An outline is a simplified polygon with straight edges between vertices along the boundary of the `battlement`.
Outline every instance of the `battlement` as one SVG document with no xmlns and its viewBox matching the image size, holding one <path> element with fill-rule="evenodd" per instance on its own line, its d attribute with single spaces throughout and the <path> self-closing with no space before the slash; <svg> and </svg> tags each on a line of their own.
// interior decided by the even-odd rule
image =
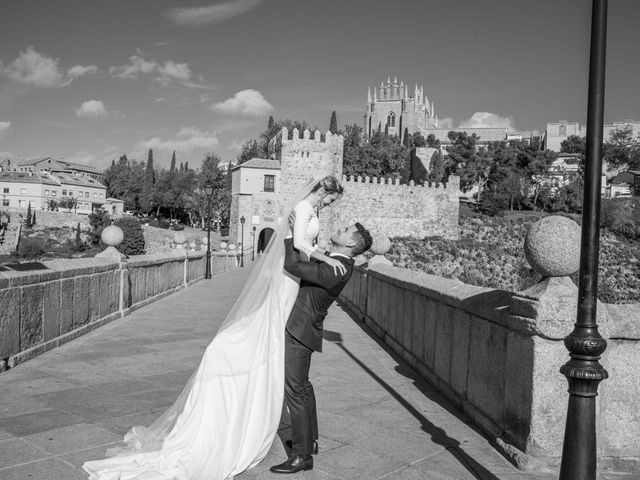
<svg viewBox="0 0 640 480">
<path fill-rule="evenodd" d="M 348 189 L 350 185 L 357 184 L 361 184 L 382 185 L 388 187 L 397 187 L 404 189 L 417 187 L 418 188 L 459 188 L 459 177 L 455 176 L 451 176 L 448 183 L 428 182 L 424 184 L 417 184 L 411 179 L 408 184 L 401 184 L 399 177 L 364 177 L 351 175 L 349 176 L 343 175 L 342 178 L 343 185 Z"/>
<path fill-rule="evenodd" d="M 290 131 L 284 126 L 278 133 L 273 136 L 269 142 L 269 154 L 278 158 L 282 150 L 282 147 L 286 145 L 290 150 L 296 146 L 301 141 L 307 145 L 311 143 L 316 143 L 323 146 L 339 146 L 341 147 L 344 139 L 342 135 L 338 134 L 333 134 L 329 131 L 323 134 L 317 129 L 312 132 L 308 129 L 301 131 L 295 128 Z"/>
</svg>

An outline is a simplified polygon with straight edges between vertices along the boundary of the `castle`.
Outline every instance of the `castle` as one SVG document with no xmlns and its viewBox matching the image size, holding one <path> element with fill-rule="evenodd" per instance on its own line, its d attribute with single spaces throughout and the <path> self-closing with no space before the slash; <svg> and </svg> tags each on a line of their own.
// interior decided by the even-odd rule
<svg viewBox="0 0 640 480">
<path fill-rule="evenodd" d="M 459 177 L 452 176 L 446 186 L 437 183 L 430 186 L 400 185 L 398 179 L 347 177 L 342 176 L 343 160 L 343 136 L 326 133 L 283 129 L 271 139 L 269 146 L 270 159 L 253 159 L 232 168 L 232 193 L 229 240 L 234 243 L 243 242 L 245 252 L 251 252 L 252 247 L 258 253 L 264 250 L 272 233 L 282 221 L 286 221 L 285 212 L 295 196 L 311 179 L 326 175 L 332 175 L 342 179 L 345 192 L 338 204 L 320 212 L 321 239 L 326 241 L 339 226 L 344 226 L 360 221 L 372 231 L 383 233 L 390 237 L 409 236 L 420 238 L 436 235 L 454 239 L 458 237 L 459 198 Z"/>
<path fill-rule="evenodd" d="M 398 135 L 402 137 L 406 128 L 409 134 L 420 132 L 426 137 L 426 129 L 438 129 L 438 118 L 435 112 L 434 104 L 424 94 L 423 86 L 415 85 L 413 95 L 409 95 L 409 87 L 402 82 L 398 84 L 397 77 L 392 83 L 389 77 L 386 83 L 382 82 L 379 88 L 374 86 L 372 94 L 369 86 L 366 110 L 364 117 L 364 131 L 368 137 L 378 129 L 392 135 Z"/>
</svg>

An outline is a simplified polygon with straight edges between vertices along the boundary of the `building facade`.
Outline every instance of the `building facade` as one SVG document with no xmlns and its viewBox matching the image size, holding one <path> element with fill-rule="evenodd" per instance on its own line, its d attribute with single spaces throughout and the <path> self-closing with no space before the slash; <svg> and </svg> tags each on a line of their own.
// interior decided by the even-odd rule
<svg viewBox="0 0 640 480">
<path fill-rule="evenodd" d="M 19 159 L 9 156 L 0 159 L 0 172 L 28 172 L 37 173 L 41 172 L 60 173 L 69 173 L 81 176 L 90 177 L 102 183 L 104 177 L 102 172 L 92 166 L 74 163 L 59 159 L 57 160 L 50 157 L 38 157 Z"/>
<path fill-rule="evenodd" d="M 560 153 L 562 142 L 572 135 L 586 137 L 587 129 L 586 123 L 574 122 L 569 122 L 562 120 L 557 122 L 550 122 L 546 124 L 545 147 L 546 148 Z M 604 124 L 603 129 L 603 137 L 605 141 L 610 135 L 612 131 L 625 128 L 631 128 L 633 137 L 640 137 L 640 121 L 629 119 L 631 120 L 617 121 Z"/>
</svg>

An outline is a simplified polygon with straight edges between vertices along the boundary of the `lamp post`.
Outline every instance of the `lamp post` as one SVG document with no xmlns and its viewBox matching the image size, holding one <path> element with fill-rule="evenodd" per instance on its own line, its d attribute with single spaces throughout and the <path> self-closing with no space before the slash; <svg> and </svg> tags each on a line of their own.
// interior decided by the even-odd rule
<svg viewBox="0 0 640 480">
<path fill-rule="evenodd" d="M 256 228 L 255 224 L 252 228 L 252 261 L 255 261 L 255 238 Z"/>
<path fill-rule="evenodd" d="M 240 219 L 241 227 L 241 248 L 240 263 L 240 267 L 244 267 L 244 255 L 243 251 L 244 245 L 244 229 L 245 217 L 241 215 Z"/>
<path fill-rule="evenodd" d="M 211 183 L 207 183 L 204 188 L 207 199 L 207 243 L 206 262 L 205 279 L 211 279 L 211 247 L 210 243 L 211 223 L 211 203 L 213 191 L 213 186 Z"/>
<path fill-rule="evenodd" d="M 596 398 L 599 382 L 609 377 L 599 360 L 608 343 L 599 334 L 596 321 L 601 182 L 604 104 L 607 10 L 607 0 L 593 0 L 591 32 L 585 174 L 577 317 L 573 331 L 563 340 L 571 358 L 559 371 L 567 377 L 569 398 L 560 472 L 560 480 L 595 480 L 597 467 L 596 432 Z"/>
</svg>

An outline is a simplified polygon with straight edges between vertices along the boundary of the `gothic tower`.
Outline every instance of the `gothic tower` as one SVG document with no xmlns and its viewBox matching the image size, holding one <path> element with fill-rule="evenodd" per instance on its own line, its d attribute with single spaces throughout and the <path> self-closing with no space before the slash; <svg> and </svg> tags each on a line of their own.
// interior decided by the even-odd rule
<svg viewBox="0 0 640 480">
<path fill-rule="evenodd" d="M 415 85 L 413 94 L 409 94 L 409 87 L 402 82 L 398 83 L 397 78 L 392 81 L 389 76 L 386 83 L 382 82 L 379 87 L 373 87 L 373 95 L 369 86 L 366 111 L 364 118 L 364 131 L 368 138 L 378 129 L 393 135 L 402 136 L 406 127 L 410 135 L 418 131 L 425 135 L 425 131 L 430 128 L 438 128 L 438 122 L 433 103 L 424 94 L 422 86 Z"/>
</svg>

